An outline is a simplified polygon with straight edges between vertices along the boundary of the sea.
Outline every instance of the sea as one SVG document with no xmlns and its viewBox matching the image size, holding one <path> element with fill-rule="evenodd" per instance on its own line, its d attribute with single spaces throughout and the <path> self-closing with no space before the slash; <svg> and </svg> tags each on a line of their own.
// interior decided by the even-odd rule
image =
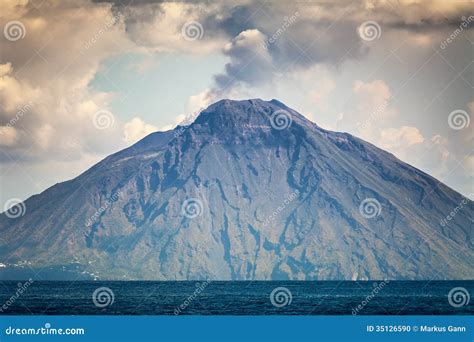
<svg viewBox="0 0 474 342">
<path fill-rule="evenodd" d="M 263 281 L 30 281 L 0 281 L 0 315 L 470 315 L 474 314 L 474 286 L 474 281 Z"/>
</svg>

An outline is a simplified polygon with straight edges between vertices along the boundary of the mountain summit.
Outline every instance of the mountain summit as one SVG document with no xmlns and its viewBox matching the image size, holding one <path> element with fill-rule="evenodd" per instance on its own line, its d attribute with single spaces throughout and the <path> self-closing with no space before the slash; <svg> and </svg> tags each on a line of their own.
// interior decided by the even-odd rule
<svg viewBox="0 0 474 342">
<path fill-rule="evenodd" d="M 13 277 L 30 272 L 42 279 L 73 278 L 186 280 L 197 279 L 242 280 L 413 279 L 474 279 L 473 202 L 428 175 L 370 144 L 349 134 L 324 130 L 281 102 L 253 99 L 242 101 L 222 100 L 203 110 L 193 123 L 170 131 L 153 133 L 130 147 L 106 158 L 76 178 L 56 185 L 25 201 L 25 215 L 0 214 L 0 277 Z"/>
</svg>

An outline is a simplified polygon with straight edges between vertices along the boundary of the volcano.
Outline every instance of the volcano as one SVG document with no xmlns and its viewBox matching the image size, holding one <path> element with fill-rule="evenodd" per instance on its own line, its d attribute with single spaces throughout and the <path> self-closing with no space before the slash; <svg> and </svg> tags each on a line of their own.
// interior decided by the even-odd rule
<svg viewBox="0 0 474 342">
<path fill-rule="evenodd" d="M 242 101 L 222 100 L 208 107 L 189 125 L 151 134 L 132 146 L 106 158 L 76 178 L 53 186 L 0 216 L 0 278 L 11 278 L 27 276 L 40 279 L 175 280 L 255 280 L 474 279 L 473 202 L 429 175 L 401 161 L 388 152 L 349 134 L 325 130 L 277 100 L 267 101 L 252 99 Z"/>
</svg>

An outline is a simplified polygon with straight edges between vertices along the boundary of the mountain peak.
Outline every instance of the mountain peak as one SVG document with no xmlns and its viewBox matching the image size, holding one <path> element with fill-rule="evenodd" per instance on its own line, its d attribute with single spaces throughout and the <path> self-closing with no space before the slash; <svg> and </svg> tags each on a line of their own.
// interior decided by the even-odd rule
<svg viewBox="0 0 474 342">
<path fill-rule="evenodd" d="M 216 102 L 208 106 L 204 111 L 214 111 L 218 109 L 232 109 L 253 108 L 257 109 L 266 108 L 271 108 L 275 110 L 279 109 L 295 112 L 279 100 L 273 99 L 269 101 L 264 100 L 260 98 L 254 98 L 250 99 L 239 100 L 227 99 L 223 99 Z"/>
<path fill-rule="evenodd" d="M 258 98 L 253 99 L 239 100 L 223 99 L 216 102 L 203 110 L 194 123 L 201 124 L 205 123 L 217 127 L 227 127 L 231 125 L 249 127 L 273 128 L 280 129 L 287 128 L 294 124 L 307 126 L 308 125 L 314 126 L 311 122 L 302 115 L 275 99 L 268 101 Z"/>
<path fill-rule="evenodd" d="M 239 100 L 223 99 L 216 102 L 208 106 L 203 112 L 212 112 L 221 113 L 222 111 L 226 111 L 229 113 L 239 113 L 242 109 L 246 109 L 253 108 L 258 109 L 264 107 L 269 107 L 272 105 L 271 101 L 267 101 L 257 98 L 253 99 Z"/>
</svg>

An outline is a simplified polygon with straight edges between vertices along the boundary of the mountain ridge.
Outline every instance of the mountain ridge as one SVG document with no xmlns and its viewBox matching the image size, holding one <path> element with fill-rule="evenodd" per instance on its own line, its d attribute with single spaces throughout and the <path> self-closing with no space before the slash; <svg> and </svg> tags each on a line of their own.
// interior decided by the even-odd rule
<svg viewBox="0 0 474 342">
<path fill-rule="evenodd" d="M 315 280 L 364 278 L 371 279 L 474 279 L 472 225 L 473 204 L 471 200 L 446 227 L 441 227 L 439 220 L 450 213 L 464 197 L 429 175 L 401 161 L 391 154 L 350 134 L 327 131 L 277 100 L 252 99 L 239 101 L 221 100 L 204 109 L 192 123 L 169 131 L 152 133 L 133 145 L 107 157 L 72 180 L 60 183 L 26 200 L 26 216 L 12 219 L 0 214 L 0 232 L 9 239 L 7 244 L 0 242 L 0 260 L 11 273 L 17 270 L 19 261 L 29 263 L 27 268 L 67 268 L 66 275 L 77 274 L 100 279 L 298 279 Z M 197 200 L 191 208 L 201 212 L 190 219 L 183 205 L 192 199 Z M 375 209 L 376 215 L 366 213 L 362 209 Z M 371 200 L 367 208 L 361 208 L 364 200 Z M 30 251 L 22 246 L 21 238 L 25 239 Z M 288 196 L 296 193 L 296 197 L 287 203 Z"/>
</svg>

